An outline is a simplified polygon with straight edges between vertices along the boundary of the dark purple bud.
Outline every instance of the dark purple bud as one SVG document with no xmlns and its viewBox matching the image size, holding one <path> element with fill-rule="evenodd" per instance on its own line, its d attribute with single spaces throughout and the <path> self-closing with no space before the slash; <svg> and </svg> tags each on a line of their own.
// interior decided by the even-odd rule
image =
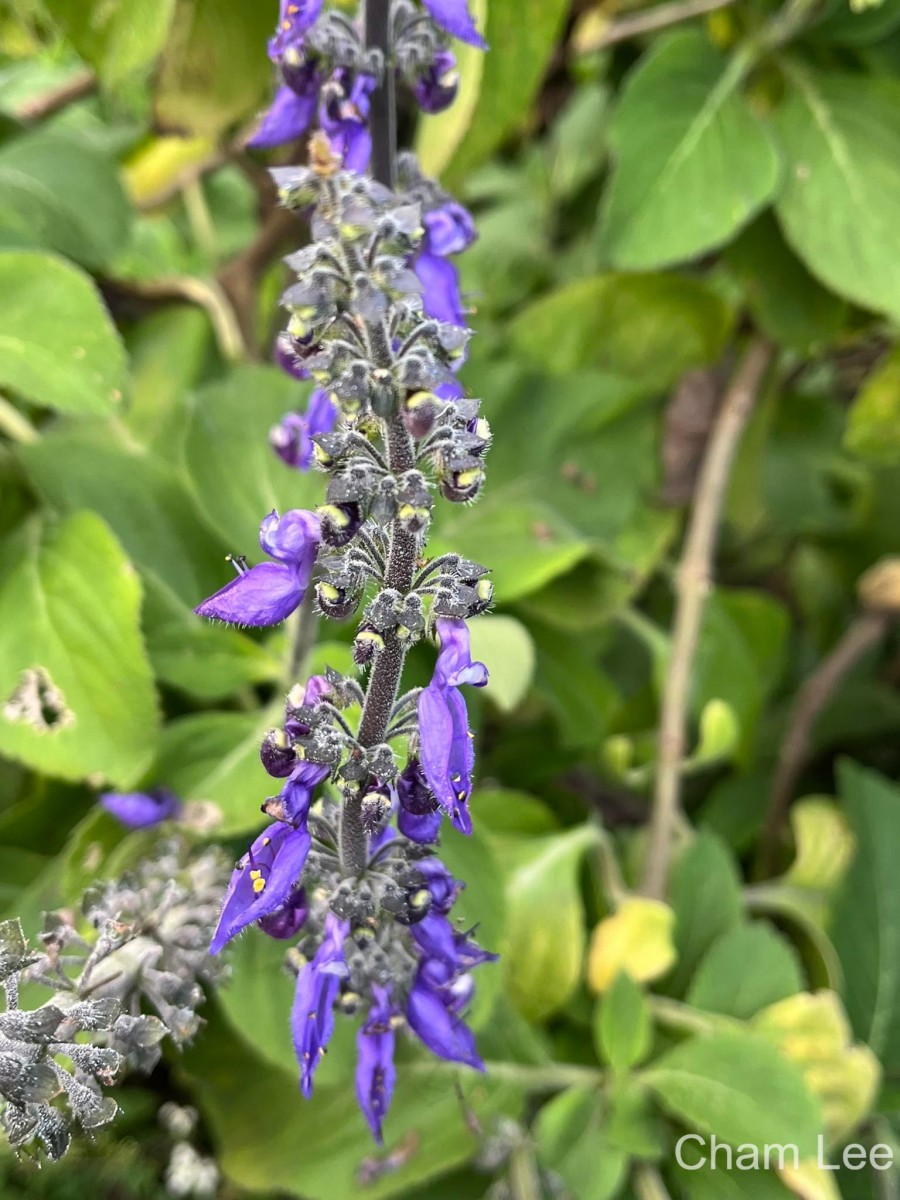
<svg viewBox="0 0 900 1200">
<path fill-rule="evenodd" d="M 428 786 L 419 760 L 412 758 L 396 782 L 399 801 L 398 828 L 405 837 L 420 844 L 432 844 L 437 840 L 441 822 L 441 811 L 435 796 Z"/>
<path fill-rule="evenodd" d="M 360 594 L 357 588 L 352 590 L 341 586 L 337 586 L 325 579 L 316 584 L 316 597 L 318 606 L 323 615 L 334 620 L 345 620 L 355 612 L 359 604 Z"/>
<path fill-rule="evenodd" d="M 410 435 L 417 440 L 425 438 L 433 429 L 438 416 L 445 405 L 434 393 L 423 391 L 418 391 L 408 395 L 404 401 L 402 411 L 403 421 Z"/>
<path fill-rule="evenodd" d="M 479 459 L 472 457 L 454 458 L 440 464 L 439 488 L 444 498 L 453 503 L 468 503 L 476 498 L 483 484 L 485 475 L 484 468 Z"/>
<path fill-rule="evenodd" d="M 309 910 L 305 891 L 302 886 L 295 888 L 282 908 L 261 918 L 258 923 L 261 929 L 270 937 L 281 940 L 292 938 L 305 923 Z"/>
<path fill-rule="evenodd" d="M 278 778 L 287 778 L 297 765 L 296 753 L 286 732 L 282 729 L 272 729 L 266 735 L 260 747 L 260 757 L 262 764 L 269 775 Z"/>
<path fill-rule="evenodd" d="M 426 113 L 435 114 L 445 110 L 455 101 L 459 87 L 459 74 L 456 68 L 456 58 L 450 50 L 438 50 L 432 63 L 419 77 L 413 85 L 413 93 L 418 106 Z"/>
<path fill-rule="evenodd" d="M 378 630 L 368 626 L 361 626 L 353 642 L 353 654 L 354 662 L 359 666 L 363 666 L 371 662 L 381 653 L 385 645 L 384 637 Z"/>
<path fill-rule="evenodd" d="M 361 817 L 363 825 L 367 834 L 372 835 L 376 833 L 389 815 L 391 810 L 391 803 L 387 786 L 382 785 L 367 792 L 361 802 Z"/>
<path fill-rule="evenodd" d="M 363 525 L 364 519 L 360 503 L 353 501 L 340 504 L 328 504 L 320 506 L 317 511 L 321 524 L 322 539 L 326 544 L 335 548 L 340 548 L 348 544 Z"/>
</svg>

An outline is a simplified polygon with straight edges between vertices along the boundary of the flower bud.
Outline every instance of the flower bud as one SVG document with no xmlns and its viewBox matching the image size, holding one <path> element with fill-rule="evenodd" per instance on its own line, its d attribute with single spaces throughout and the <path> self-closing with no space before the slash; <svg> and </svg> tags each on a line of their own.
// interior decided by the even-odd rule
<svg viewBox="0 0 900 1200">
<path fill-rule="evenodd" d="M 309 910 L 305 890 L 301 887 L 295 887 L 284 906 L 272 913 L 261 917 L 258 922 L 261 929 L 269 936 L 276 939 L 286 940 L 296 935 L 307 919 Z"/>
<path fill-rule="evenodd" d="M 358 606 L 359 600 L 359 594 L 344 587 L 336 585 L 326 580 L 320 580 L 316 586 L 316 598 L 319 609 L 325 617 L 336 620 L 344 620 L 351 616 Z"/>
<path fill-rule="evenodd" d="M 327 504 L 320 506 L 317 510 L 321 523 L 321 536 L 324 543 L 338 549 L 348 544 L 363 525 L 364 518 L 360 504 L 354 501 L 340 504 Z"/>
<path fill-rule="evenodd" d="M 361 819 L 367 834 L 371 835 L 377 832 L 390 813 L 391 805 L 387 793 L 387 788 L 381 788 L 370 790 L 363 798 L 361 802 Z"/>
<path fill-rule="evenodd" d="M 353 657 L 356 664 L 362 666 L 371 662 L 381 653 L 385 644 L 383 636 L 376 630 L 370 627 L 363 626 L 358 632 L 353 644 Z"/>
<path fill-rule="evenodd" d="M 269 731 L 264 738 L 260 747 L 260 759 L 266 771 L 272 776 L 278 778 L 284 778 L 288 776 L 297 764 L 297 755 L 284 729 L 275 728 Z"/>
<path fill-rule="evenodd" d="M 407 430 L 413 438 L 420 440 L 427 436 L 433 429 L 439 414 L 446 405 L 433 392 L 423 391 L 417 391 L 408 395 L 404 401 L 402 411 L 402 417 Z"/>
<path fill-rule="evenodd" d="M 484 469 L 478 459 L 472 458 L 450 460 L 442 469 L 439 487 L 444 498 L 454 503 L 467 503 L 475 499 L 483 485 L 485 474 Z"/>
</svg>

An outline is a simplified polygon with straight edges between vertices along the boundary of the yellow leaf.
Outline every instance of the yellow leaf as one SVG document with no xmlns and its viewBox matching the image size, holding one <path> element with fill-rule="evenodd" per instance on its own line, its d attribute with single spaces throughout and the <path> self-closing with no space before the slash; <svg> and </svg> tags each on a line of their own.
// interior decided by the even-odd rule
<svg viewBox="0 0 900 1200">
<path fill-rule="evenodd" d="M 130 197 L 135 204 L 146 206 L 152 204 L 154 197 L 165 195 L 186 171 L 202 162 L 210 156 L 215 146 L 214 140 L 207 136 L 182 137 L 173 135 L 155 138 L 136 152 L 124 168 L 125 183 Z"/>
<path fill-rule="evenodd" d="M 851 1045 L 851 1030 L 840 999 L 835 992 L 821 991 L 814 994 L 803 993 L 792 996 L 762 1011 L 753 1021 L 755 1028 L 779 1046 L 783 1054 L 801 1068 L 808 1087 L 820 1099 L 829 1143 L 843 1138 L 862 1121 L 871 1109 L 880 1083 L 880 1068 L 877 1058 L 866 1045 Z"/>
<path fill-rule="evenodd" d="M 623 901 L 615 913 L 601 922 L 594 930 L 588 956 L 588 982 L 595 992 L 602 993 L 610 986 L 619 973 L 623 972 L 636 982 L 645 982 L 661 977 L 677 960 L 673 937 L 675 914 L 671 908 L 662 902 L 632 896 Z"/>
<path fill-rule="evenodd" d="M 778 1173 L 786 1186 L 803 1200 L 842 1200 L 835 1184 L 832 1172 L 821 1170 L 815 1160 L 806 1160 L 797 1167 L 785 1166 Z"/>
<path fill-rule="evenodd" d="M 853 858 L 856 841 L 844 814 L 830 798 L 814 796 L 803 799 L 791 808 L 791 823 L 796 850 L 795 858 L 784 878 L 785 882 L 801 888 L 822 891 L 832 891 L 843 877 Z"/>
</svg>

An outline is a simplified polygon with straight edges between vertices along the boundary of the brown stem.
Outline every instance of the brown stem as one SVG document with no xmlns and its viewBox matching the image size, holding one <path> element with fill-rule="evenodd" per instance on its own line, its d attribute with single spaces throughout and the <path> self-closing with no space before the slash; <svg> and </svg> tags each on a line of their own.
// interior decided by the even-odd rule
<svg viewBox="0 0 900 1200">
<path fill-rule="evenodd" d="M 64 83 L 51 90 L 24 101 L 15 111 L 16 118 L 23 121 L 36 121 L 47 118 L 78 100 L 87 97 L 97 88 L 97 78 L 91 70 L 80 71 Z"/>
<path fill-rule="evenodd" d="M 645 895 L 660 899 L 665 894 L 674 832 L 679 818 L 681 766 L 685 749 L 687 718 L 692 672 L 706 600 L 712 586 L 713 556 L 733 458 L 773 356 L 772 346 L 760 338 L 751 344 L 738 368 L 722 402 L 703 461 L 676 581 L 676 606 L 670 658 L 662 698 L 658 739 L 658 760 L 648 848 L 641 889 Z"/>
<path fill-rule="evenodd" d="M 880 612 L 866 612 L 856 617 L 832 650 L 800 688 L 791 710 L 784 739 L 781 745 L 760 847 L 760 871 L 766 877 L 771 876 L 777 867 L 779 840 L 798 781 L 811 752 L 811 739 L 816 722 L 833 694 L 847 674 L 866 652 L 882 640 L 891 623 L 891 614 Z"/>
<path fill-rule="evenodd" d="M 577 41 L 578 53 L 588 54 L 611 45 L 676 25 L 732 5 L 737 0 L 675 0 L 615 21 L 603 27 L 594 36 L 587 36 Z"/>
<path fill-rule="evenodd" d="M 218 275 L 219 285 L 229 300 L 244 342 L 249 348 L 257 345 L 258 285 L 261 277 L 297 229 L 297 215 L 285 208 L 275 208 L 269 213 L 253 240 L 240 254 L 221 269 Z"/>
</svg>

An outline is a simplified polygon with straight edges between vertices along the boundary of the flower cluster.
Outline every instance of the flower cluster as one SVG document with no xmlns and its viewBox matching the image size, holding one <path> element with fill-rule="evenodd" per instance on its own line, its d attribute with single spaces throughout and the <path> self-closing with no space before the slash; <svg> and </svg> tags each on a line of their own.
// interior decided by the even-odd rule
<svg viewBox="0 0 900 1200">
<path fill-rule="evenodd" d="M 487 610 L 493 596 L 487 568 L 451 553 L 428 558 L 426 548 L 436 494 L 453 503 L 470 503 L 482 489 L 491 430 L 457 380 L 469 338 L 456 268 L 450 260 L 475 238 L 471 216 L 403 155 L 392 180 L 376 180 L 364 172 L 380 130 L 367 128 L 370 101 L 401 78 L 424 111 L 437 111 L 452 100 L 457 82 L 447 34 L 484 46 L 464 0 L 392 0 L 385 43 L 368 49 L 356 24 L 313 0 L 283 3 L 278 30 L 269 48 L 282 84 L 254 144 L 290 140 L 317 123 L 306 166 L 273 170 L 282 204 L 307 216 L 314 242 L 286 260 L 297 278 L 282 298 L 290 320 L 275 349 L 286 371 L 316 384 L 306 414 L 290 413 L 271 435 L 272 448 L 295 469 L 317 468 L 328 476 L 324 502 L 315 512 L 270 513 L 262 522 L 259 541 L 268 560 L 253 566 L 235 556 L 237 576 L 197 608 L 199 614 L 237 625 L 272 626 L 298 609 L 311 587 L 320 614 L 341 621 L 361 610 L 352 652 L 367 684 L 330 670 L 291 688 L 282 723 L 264 738 L 260 760 L 281 789 L 261 806 L 270 821 L 235 867 L 210 948 L 215 953 L 252 923 L 271 937 L 297 942 L 287 957 L 298 974 L 291 1021 L 303 1092 L 307 1097 L 339 1012 L 359 1016 L 357 1094 L 362 1111 L 379 1142 L 395 1083 L 394 1053 L 397 1034 L 406 1028 L 443 1060 L 483 1068 L 466 1018 L 475 966 L 493 959 L 451 915 L 463 883 L 453 878 L 436 851 L 443 821 L 469 834 L 474 748 L 463 687 L 486 685 L 487 669 L 471 657 L 468 619 Z M 408 649 L 424 639 L 439 646 L 429 686 L 404 691 L 400 682 Z"/>
<path fill-rule="evenodd" d="M 181 1046 L 200 1026 L 196 1011 L 203 998 L 201 984 L 209 988 L 222 974 L 221 966 L 206 951 L 223 879 L 223 860 L 219 851 L 208 851 L 189 861 L 182 847 L 172 843 L 120 881 L 90 890 L 83 900 L 84 920 L 76 924 L 71 912 L 47 915 L 41 950 L 29 950 L 18 921 L 0 922 L 0 979 L 5 997 L 5 1011 L 0 1012 L 0 1121 L 12 1148 L 27 1150 L 41 1146 L 50 1159 L 62 1158 L 69 1146 L 73 1124 L 89 1132 L 111 1122 L 119 1107 L 104 1091 L 127 1068 L 149 1072 L 160 1058 L 160 1042 L 167 1035 Z M 54 993 L 46 1003 L 34 1009 L 20 1007 L 20 984 L 38 983 Z M 142 1013 L 147 1005 L 158 1015 Z"/>
</svg>

